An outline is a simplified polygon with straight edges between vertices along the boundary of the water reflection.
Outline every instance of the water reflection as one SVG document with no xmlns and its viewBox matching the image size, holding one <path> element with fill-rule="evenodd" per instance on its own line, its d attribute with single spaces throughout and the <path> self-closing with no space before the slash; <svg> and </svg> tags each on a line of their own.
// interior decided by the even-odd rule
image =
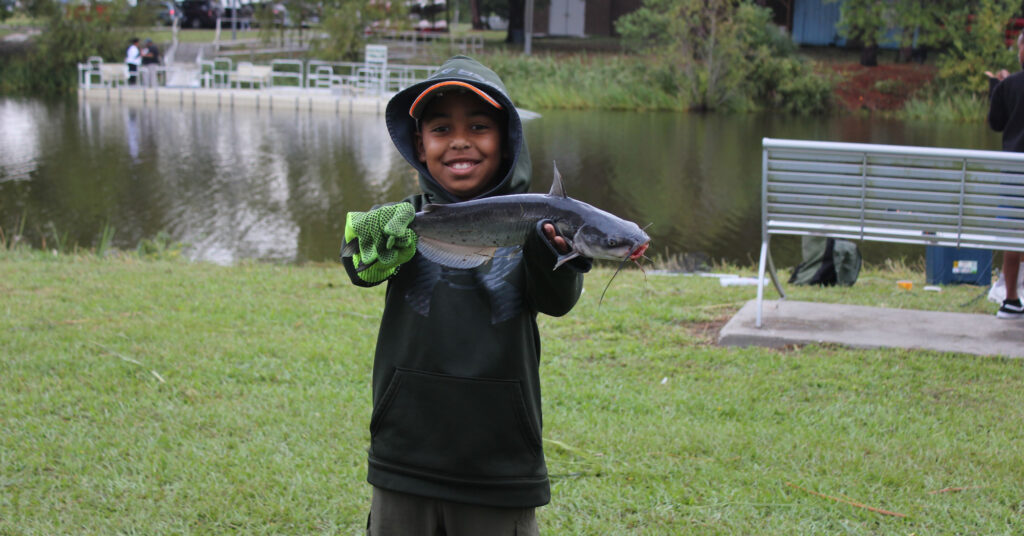
<svg viewBox="0 0 1024 536">
<path fill-rule="evenodd" d="M 345 211 L 403 195 L 414 185 L 397 185 L 399 157 L 392 148 L 382 119 L 372 116 L 312 116 L 307 113 L 260 113 L 220 111 L 214 109 L 133 107 L 96 103 L 37 105 L 31 101 L 5 101 L 1 166 L 4 181 L 20 178 L 24 183 L 0 187 L 0 225 L 10 230 L 22 216 L 39 232 L 52 225 L 80 245 L 93 245 L 104 225 L 114 226 L 117 246 L 130 247 L 162 230 L 190 246 L 190 254 L 198 259 L 227 264 L 242 258 L 294 261 L 334 257 Z M 9 126 L 27 123 L 48 134 L 49 141 L 31 144 L 32 151 L 7 149 L 25 146 Z M 31 181 L 26 172 L 12 172 L 20 162 L 30 162 Z M 20 145 L 8 145 L 8 138 L 19 140 Z"/>
<path fill-rule="evenodd" d="M 4 99 L 0 101 L 0 226 L 9 231 L 24 217 L 34 242 L 52 225 L 80 246 L 94 245 L 106 224 L 116 228 L 115 246 L 130 248 L 162 231 L 190 245 L 189 254 L 198 259 L 222 263 L 252 258 L 291 262 L 335 258 L 346 212 L 401 198 L 417 189 L 416 177 L 391 145 L 382 116 L 340 115 L 291 110 L 260 111 L 166 106 L 151 107 L 89 102 L 45 102 L 34 99 Z M 534 164 L 534 192 L 550 188 L 552 162 L 557 162 L 570 195 L 651 227 L 653 253 L 702 253 L 712 258 L 752 264 L 760 241 L 760 144 L 763 137 L 791 138 L 991 149 L 999 148 L 999 138 L 982 123 L 947 125 L 862 118 L 807 118 L 650 113 L 550 111 L 524 124 Z M 888 254 L 921 256 L 915 247 L 862 244 L 869 262 Z M 799 256 L 797 245 L 782 239 L 772 249 L 782 266 Z"/>
<path fill-rule="evenodd" d="M 44 107 L 43 102 L 23 102 L 0 100 L 0 156 L 0 182 L 20 180 L 29 180 L 40 152 L 39 126 L 34 119 Z"/>
</svg>

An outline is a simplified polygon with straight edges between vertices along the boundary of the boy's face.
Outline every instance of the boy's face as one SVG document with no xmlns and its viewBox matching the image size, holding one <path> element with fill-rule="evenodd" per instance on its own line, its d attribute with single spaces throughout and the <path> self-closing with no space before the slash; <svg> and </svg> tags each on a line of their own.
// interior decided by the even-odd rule
<svg viewBox="0 0 1024 536">
<path fill-rule="evenodd" d="M 435 180 L 447 191 L 463 199 L 468 199 L 485 192 L 495 180 L 503 159 L 501 112 L 470 92 L 450 92 L 436 98 L 427 105 L 420 122 L 420 130 L 416 136 L 417 154 Z"/>
</svg>

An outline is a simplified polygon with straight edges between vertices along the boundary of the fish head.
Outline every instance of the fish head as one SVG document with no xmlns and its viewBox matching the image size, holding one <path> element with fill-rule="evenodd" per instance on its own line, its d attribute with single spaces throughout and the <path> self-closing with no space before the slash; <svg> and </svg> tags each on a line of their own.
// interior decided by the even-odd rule
<svg viewBox="0 0 1024 536">
<path fill-rule="evenodd" d="M 648 246 L 650 238 L 639 226 L 632 222 L 626 221 L 606 213 L 603 218 L 599 218 L 582 225 L 577 231 L 573 239 L 573 249 L 581 255 L 590 258 L 622 261 L 628 259 L 636 260 L 642 257 Z"/>
</svg>

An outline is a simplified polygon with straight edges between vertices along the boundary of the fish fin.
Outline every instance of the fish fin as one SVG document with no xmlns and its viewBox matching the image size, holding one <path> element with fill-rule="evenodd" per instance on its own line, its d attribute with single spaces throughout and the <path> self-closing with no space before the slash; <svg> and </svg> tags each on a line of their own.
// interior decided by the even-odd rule
<svg viewBox="0 0 1024 536">
<path fill-rule="evenodd" d="M 343 244 L 343 246 L 339 256 L 342 257 L 351 257 L 358 252 L 358 238 L 354 238 L 348 242 Z"/>
<path fill-rule="evenodd" d="M 556 270 L 565 263 L 574 259 L 580 256 L 580 252 L 572 251 L 566 254 L 558 256 L 557 261 L 553 269 Z"/>
<path fill-rule="evenodd" d="M 435 204 L 424 204 L 419 212 L 426 213 L 432 212 L 436 209 L 443 205 Z"/>
<path fill-rule="evenodd" d="M 564 189 L 561 176 L 556 164 L 554 164 L 553 180 L 551 189 L 548 195 L 554 197 L 568 198 L 568 197 Z"/>
<path fill-rule="evenodd" d="M 497 247 L 466 246 L 454 244 L 423 236 L 419 236 L 417 243 L 417 249 L 424 257 L 436 263 L 450 268 L 467 269 L 478 267 L 494 257 Z"/>
<path fill-rule="evenodd" d="M 360 273 L 371 267 L 377 263 L 376 259 L 374 261 L 368 264 L 363 264 L 361 261 L 358 266 L 355 267 L 355 271 L 356 273 Z"/>
<path fill-rule="evenodd" d="M 342 258 L 353 258 L 357 252 L 359 254 L 358 238 L 354 238 L 343 245 L 342 249 L 339 256 Z M 354 266 L 356 274 L 362 272 L 374 265 L 377 261 L 375 260 L 368 264 L 364 264 L 361 260 L 358 264 Z"/>
</svg>

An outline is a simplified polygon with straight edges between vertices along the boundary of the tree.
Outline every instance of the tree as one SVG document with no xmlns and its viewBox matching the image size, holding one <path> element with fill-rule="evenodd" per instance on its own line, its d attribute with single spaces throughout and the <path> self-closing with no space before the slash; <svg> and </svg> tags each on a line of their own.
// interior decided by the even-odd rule
<svg viewBox="0 0 1024 536">
<path fill-rule="evenodd" d="M 323 16 L 322 20 L 323 28 L 327 35 L 326 39 L 319 39 L 313 43 L 314 53 L 320 58 L 330 60 L 356 60 L 360 57 L 365 40 L 365 34 L 377 31 L 407 29 L 409 23 L 405 3 L 400 0 L 391 1 L 385 0 L 328 0 L 322 4 Z"/>
<path fill-rule="evenodd" d="M 983 73 L 987 70 L 995 71 L 1004 67 L 1014 72 L 1020 68 L 1016 55 L 1016 47 L 1008 47 L 1007 40 L 1008 25 L 1020 5 L 1020 0 L 978 0 L 970 5 L 962 5 L 957 9 L 951 9 L 940 17 L 936 40 L 943 43 L 943 52 L 937 63 L 939 68 L 937 80 L 945 91 L 966 92 L 983 95 L 987 92 L 987 78 Z"/>
<path fill-rule="evenodd" d="M 481 16 L 480 5 L 480 0 L 469 0 L 471 15 L 471 21 L 472 29 L 477 30 L 481 30 L 485 28 L 484 22 Z"/>
<path fill-rule="evenodd" d="M 683 71 L 683 89 L 688 95 L 689 101 L 694 108 L 703 110 L 718 109 L 740 96 L 743 79 L 743 52 L 741 44 L 742 28 L 737 19 L 739 0 L 647 0 L 642 8 L 621 18 L 617 24 L 617 31 L 635 46 L 661 54 L 662 58 Z"/>
<path fill-rule="evenodd" d="M 691 110 L 742 109 L 760 105 L 786 109 L 798 113 L 818 113 L 827 110 L 830 100 L 831 84 L 815 74 L 796 56 L 793 42 L 773 24 L 770 10 L 754 4 L 752 0 L 646 0 L 641 8 L 619 19 L 615 27 L 629 46 L 650 56 L 662 65 L 649 81 L 667 92 L 682 94 Z"/>
<path fill-rule="evenodd" d="M 476 9 L 474 16 L 480 17 L 480 28 L 484 27 L 484 21 L 488 15 L 493 13 L 506 19 L 508 23 L 506 43 L 515 44 L 520 44 L 524 42 L 525 32 L 525 0 L 470 0 L 472 9 Z M 550 0 L 534 0 L 535 10 L 544 9 L 550 4 Z M 479 29 L 475 23 L 473 29 Z"/>
<path fill-rule="evenodd" d="M 894 18 L 893 2 L 872 0 L 842 0 L 840 11 L 840 20 L 837 26 L 840 34 L 848 39 L 860 44 L 862 51 L 860 63 L 866 66 L 877 66 L 877 57 L 878 45 L 884 37 Z M 834 3 L 841 0 L 827 0 Z"/>
</svg>

